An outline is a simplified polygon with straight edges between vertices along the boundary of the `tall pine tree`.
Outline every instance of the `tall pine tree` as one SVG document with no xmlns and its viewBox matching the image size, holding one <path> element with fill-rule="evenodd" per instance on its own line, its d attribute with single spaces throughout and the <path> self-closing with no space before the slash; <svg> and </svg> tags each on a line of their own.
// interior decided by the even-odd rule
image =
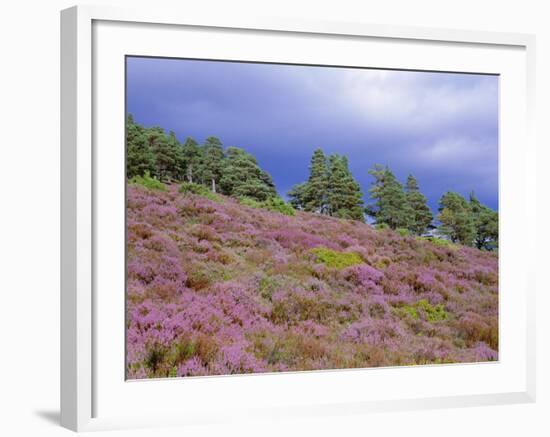
<svg viewBox="0 0 550 437">
<path fill-rule="evenodd" d="M 334 154 L 329 157 L 329 165 L 328 190 L 326 195 L 327 209 L 328 214 L 333 216 L 361 221 L 364 221 L 362 193 L 359 184 L 356 182 L 348 168 L 348 161 L 346 157 Z"/>
<path fill-rule="evenodd" d="M 155 158 L 153 153 L 145 136 L 145 130 L 139 125 L 134 122 L 132 115 L 128 115 L 126 129 L 126 167 L 127 177 L 131 178 L 135 176 L 142 176 L 147 173 L 153 174 L 155 170 Z"/>
<path fill-rule="evenodd" d="M 322 149 L 316 149 L 313 153 L 309 167 L 310 173 L 307 181 L 296 185 L 287 193 L 294 208 L 338 217 L 364 221 L 363 204 L 361 188 L 352 175 L 348 166 L 348 161 L 345 156 L 331 155 L 328 160 Z"/>
<path fill-rule="evenodd" d="M 221 141 L 216 137 L 211 137 L 207 138 L 203 147 L 202 172 L 203 182 L 211 186 L 212 191 L 216 193 L 216 185 L 222 176 L 224 153 L 223 147 Z"/>
<path fill-rule="evenodd" d="M 188 183 L 192 183 L 200 181 L 200 170 L 202 159 L 202 150 L 197 142 L 192 138 L 188 137 L 182 147 L 182 154 L 184 170 L 184 176 Z"/>
<path fill-rule="evenodd" d="M 289 198 L 289 203 L 296 209 L 303 210 L 305 206 L 305 194 L 307 186 L 307 181 L 299 184 L 294 185 L 287 194 Z"/>
<path fill-rule="evenodd" d="M 184 167 L 184 159 L 182 147 L 173 131 L 170 131 L 168 137 L 168 147 L 169 153 L 171 153 L 173 157 L 173 164 L 169 171 L 169 175 L 171 179 L 179 181 L 183 179 Z"/>
<path fill-rule="evenodd" d="M 155 156 L 155 171 L 154 176 L 161 180 L 166 179 L 168 170 L 174 163 L 173 157 L 168 150 L 168 142 L 163 129 L 159 127 L 152 127 L 145 130 L 145 135 L 148 144 Z"/>
<path fill-rule="evenodd" d="M 498 213 L 483 205 L 481 203 L 476 197 L 474 192 L 470 192 L 470 207 L 473 217 L 475 232 L 474 244 L 479 249 L 489 249 L 493 246 L 498 246 L 498 236 L 499 232 Z"/>
<path fill-rule="evenodd" d="M 314 151 L 309 168 L 310 174 L 303 194 L 304 211 L 317 212 L 322 214 L 327 213 L 328 174 L 328 169 L 327 160 L 322 150 L 318 148 Z"/>
<path fill-rule="evenodd" d="M 270 175 L 260 169 L 254 156 L 239 148 L 233 147 L 228 147 L 226 157 L 224 163 L 223 174 L 220 181 L 221 193 L 235 197 L 248 197 L 260 201 L 262 201 L 278 196 Z"/>
<path fill-rule="evenodd" d="M 418 183 L 413 175 L 409 175 L 406 184 L 406 198 L 411 216 L 408 221 L 408 228 L 414 235 L 421 235 L 425 233 L 430 226 L 433 219 L 433 214 L 428 206 L 426 197 L 420 192 Z"/>
<path fill-rule="evenodd" d="M 376 164 L 369 172 L 375 179 L 369 192 L 371 198 L 375 201 L 366 207 L 366 213 L 375 219 L 377 224 L 387 224 L 391 229 L 404 228 L 408 228 L 410 221 L 411 213 L 403 187 L 389 168 Z"/>
<path fill-rule="evenodd" d="M 474 243 L 476 233 L 474 216 L 469 202 L 462 196 L 455 192 L 447 192 L 441 198 L 439 204 L 439 214 L 437 218 L 441 223 L 439 227 L 439 231 L 453 242 L 462 244 L 471 247 Z"/>
</svg>

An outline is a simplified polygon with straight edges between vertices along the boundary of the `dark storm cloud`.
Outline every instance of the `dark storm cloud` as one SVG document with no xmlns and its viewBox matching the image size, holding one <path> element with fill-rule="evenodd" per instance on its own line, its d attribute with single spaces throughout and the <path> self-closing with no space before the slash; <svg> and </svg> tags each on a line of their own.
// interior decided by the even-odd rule
<svg viewBox="0 0 550 437">
<path fill-rule="evenodd" d="M 307 168 L 312 151 L 319 146 L 327 153 L 342 153 L 349 157 L 351 169 L 367 195 L 371 179 L 367 171 L 374 163 L 388 164 L 403 182 L 409 172 L 416 176 L 433 209 L 442 193 L 451 189 L 466 195 L 473 189 L 483 202 L 496 209 L 498 205 L 498 78 L 494 76 L 256 64 L 143 58 L 128 58 L 127 107 L 138 122 L 147 126 L 156 125 L 175 132 L 181 141 L 189 135 L 202 142 L 209 135 L 218 136 L 226 146 L 239 146 L 254 154 L 262 166 L 271 173 L 281 194 L 307 177 Z"/>
</svg>

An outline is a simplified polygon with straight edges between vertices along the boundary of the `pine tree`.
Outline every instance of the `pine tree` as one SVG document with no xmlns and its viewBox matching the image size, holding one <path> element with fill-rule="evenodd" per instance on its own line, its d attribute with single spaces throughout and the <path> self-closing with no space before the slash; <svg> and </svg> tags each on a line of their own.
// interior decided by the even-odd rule
<svg viewBox="0 0 550 437">
<path fill-rule="evenodd" d="M 192 183 L 197 181 L 200 179 L 199 176 L 202 158 L 202 150 L 196 141 L 192 138 L 188 137 L 182 147 L 182 155 L 185 179 L 186 178 L 188 183 Z"/>
<path fill-rule="evenodd" d="M 377 164 L 369 172 L 375 179 L 373 185 L 369 191 L 371 197 L 375 202 L 367 206 L 366 213 L 374 218 L 377 224 L 387 224 L 391 229 L 404 228 L 408 228 L 411 215 L 411 211 L 404 191 L 402 186 L 388 167 L 384 167 Z"/>
<path fill-rule="evenodd" d="M 498 235 L 499 231 L 498 218 L 498 213 L 481 204 L 473 191 L 470 195 L 470 207 L 473 217 L 475 233 L 474 243 L 478 249 L 490 249 L 490 243 L 498 247 Z"/>
<path fill-rule="evenodd" d="M 221 141 L 215 137 L 208 137 L 203 146 L 202 173 L 204 183 L 210 185 L 213 192 L 216 193 L 216 185 L 222 176 L 224 153 L 223 147 Z"/>
<path fill-rule="evenodd" d="M 328 174 L 327 160 L 322 150 L 320 149 L 316 149 L 312 156 L 309 169 L 310 173 L 308 180 L 303 193 L 304 210 L 311 212 L 327 213 Z"/>
<path fill-rule="evenodd" d="M 316 149 L 313 154 L 309 168 L 310 174 L 307 181 L 296 185 L 287 193 L 294 208 L 338 217 L 364 221 L 362 193 L 359 185 L 355 180 L 349 170 L 348 161 L 345 156 L 331 155 L 328 160 L 321 149 Z"/>
<path fill-rule="evenodd" d="M 411 216 L 408 221 L 408 228 L 414 235 L 423 235 L 430 226 L 433 219 L 433 216 L 431 211 L 427 204 L 427 198 L 420 192 L 417 180 L 411 175 L 409 175 L 406 184 L 406 198 Z"/>
<path fill-rule="evenodd" d="M 154 171 L 153 175 L 160 180 L 164 180 L 166 168 L 172 164 L 169 154 L 165 153 L 167 144 L 167 140 L 163 129 L 159 127 L 153 127 L 149 128 L 146 128 L 144 135 L 149 146 L 155 157 L 154 167 Z"/>
<path fill-rule="evenodd" d="M 278 195 L 275 184 L 270 174 L 264 170 L 262 170 L 261 169 L 259 178 L 262 183 L 266 186 L 269 193 L 269 197 L 274 197 L 278 196 Z"/>
<path fill-rule="evenodd" d="M 287 194 L 289 198 L 289 203 L 296 209 L 303 210 L 305 202 L 305 191 L 307 186 L 307 182 L 294 185 Z"/>
<path fill-rule="evenodd" d="M 364 221 L 362 193 L 359 184 L 356 182 L 348 168 L 348 161 L 345 156 L 331 155 L 329 158 L 329 165 L 328 188 L 326 196 L 327 205 L 326 209 L 328 213 L 333 216 L 361 221 Z"/>
<path fill-rule="evenodd" d="M 155 167 L 154 175 L 161 181 L 165 180 L 170 181 L 178 178 L 181 171 L 181 163 L 182 159 L 180 146 L 173 132 L 172 131 L 168 137 L 160 126 L 145 129 L 145 134 L 146 140 L 154 155 L 155 159 L 154 167 Z"/>
<path fill-rule="evenodd" d="M 447 236 L 452 242 L 456 242 L 468 246 L 472 246 L 474 242 L 476 234 L 474 215 L 473 215 L 471 206 L 465 198 L 459 194 L 454 192 L 447 192 L 440 198 L 439 214 L 437 218 L 441 223 L 439 230 L 442 234 Z"/>
<path fill-rule="evenodd" d="M 273 197 L 278 196 L 270 175 L 260 169 L 254 156 L 239 148 L 233 147 L 228 147 L 224 164 L 223 173 L 220 182 L 221 193 L 235 197 L 248 197 L 259 201 L 263 201 Z"/>
<path fill-rule="evenodd" d="M 126 138 L 126 167 L 127 177 L 131 178 L 135 176 L 142 176 L 146 173 L 153 173 L 155 158 L 151 149 L 145 137 L 143 128 L 135 123 L 131 114 L 127 117 Z"/>
<path fill-rule="evenodd" d="M 177 139 L 175 133 L 172 131 L 170 131 L 168 137 L 168 147 L 169 153 L 174 157 L 174 163 L 169 172 L 172 179 L 180 181 L 183 180 L 184 174 L 184 161 L 183 150 L 181 145 Z"/>
</svg>

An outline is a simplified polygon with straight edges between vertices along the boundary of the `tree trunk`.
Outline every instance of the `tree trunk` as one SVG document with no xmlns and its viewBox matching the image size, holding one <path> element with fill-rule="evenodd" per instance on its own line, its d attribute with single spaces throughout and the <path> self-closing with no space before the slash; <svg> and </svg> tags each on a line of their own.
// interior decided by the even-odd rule
<svg viewBox="0 0 550 437">
<path fill-rule="evenodd" d="M 212 192 L 215 193 L 216 193 L 216 185 L 215 180 L 216 179 L 212 178 Z"/>
</svg>

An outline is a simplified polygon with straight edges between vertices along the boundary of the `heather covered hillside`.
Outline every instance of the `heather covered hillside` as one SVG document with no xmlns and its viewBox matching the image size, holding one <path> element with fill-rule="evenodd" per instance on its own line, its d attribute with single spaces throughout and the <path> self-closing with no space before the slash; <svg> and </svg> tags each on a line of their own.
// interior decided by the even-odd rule
<svg viewBox="0 0 550 437">
<path fill-rule="evenodd" d="M 496 254 L 437 240 L 433 242 L 417 237 L 403 236 L 392 230 L 376 230 L 366 223 L 299 211 L 290 215 L 244 205 L 232 198 L 212 193 L 205 195 L 179 192 L 177 184 L 150 188 L 129 183 L 127 210 L 127 377 L 132 378 L 223 374 L 482 361 L 497 360 L 498 352 L 498 259 Z"/>
</svg>

